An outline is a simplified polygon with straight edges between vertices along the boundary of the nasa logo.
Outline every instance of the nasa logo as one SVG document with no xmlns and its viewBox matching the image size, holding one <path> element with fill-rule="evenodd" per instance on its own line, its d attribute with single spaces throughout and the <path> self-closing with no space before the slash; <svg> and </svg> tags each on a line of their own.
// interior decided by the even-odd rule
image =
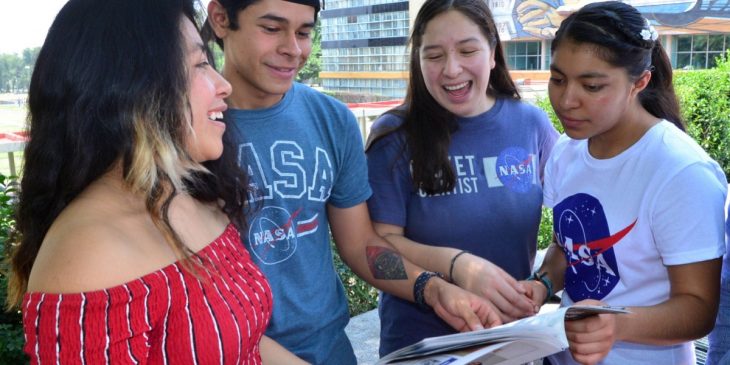
<svg viewBox="0 0 730 365">
<path fill-rule="evenodd" d="M 298 238 L 301 234 L 300 230 L 306 226 L 296 220 L 299 210 L 291 214 L 284 208 L 270 206 L 262 208 L 250 224 L 247 243 L 252 253 L 264 264 L 271 265 L 283 262 L 293 255 L 297 248 Z M 316 230 L 316 218 L 314 221 L 314 230 Z"/>
<path fill-rule="evenodd" d="M 514 191 L 522 193 L 529 191 L 532 185 L 536 183 L 536 159 L 533 155 L 528 153 L 524 148 L 518 147 L 511 147 L 502 151 L 498 157 L 496 163 L 496 170 L 497 176 L 503 185 Z"/>
<path fill-rule="evenodd" d="M 602 300 L 619 283 L 620 276 L 613 246 L 619 242 L 635 225 L 635 221 L 631 224 L 614 235 L 610 234 L 606 217 L 601 204 L 597 199 L 587 194 L 580 193 L 567 198 L 555 206 L 553 210 L 554 218 L 554 228 L 558 241 L 562 246 L 569 266 L 566 271 L 565 282 L 565 290 L 573 301 L 577 301 L 585 299 L 593 299 Z"/>
</svg>

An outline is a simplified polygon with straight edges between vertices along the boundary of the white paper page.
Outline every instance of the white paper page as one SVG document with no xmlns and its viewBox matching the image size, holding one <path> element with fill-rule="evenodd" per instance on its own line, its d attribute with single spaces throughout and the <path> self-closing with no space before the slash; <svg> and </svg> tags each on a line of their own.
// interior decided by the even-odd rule
<svg viewBox="0 0 730 365">
<path fill-rule="evenodd" d="M 516 341 L 507 342 L 481 349 L 461 357 L 458 361 L 453 363 L 453 365 L 466 365 L 476 361 L 484 365 L 520 365 L 534 361 L 563 350 L 563 348 L 558 348 L 546 342 L 540 341 L 534 341 L 514 340 Z"/>
<path fill-rule="evenodd" d="M 578 318 L 599 313 L 627 313 L 623 308 L 594 306 L 576 306 L 567 308 L 560 308 L 556 310 L 529 317 L 507 324 L 484 330 L 461 333 L 437 337 L 427 338 L 413 345 L 402 348 L 380 359 L 376 365 L 386 364 L 395 359 L 405 359 L 449 352 L 482 344 L 491 345 L 518 340 L 522 343 L 535 343 L 535 347 L 549 346 L 553 353 L 568 347 L 568 342 L 565 334 L 564 321 L 570 318 Z M 528 357 L 533 355 L 524 355 Z"/>
</svg>

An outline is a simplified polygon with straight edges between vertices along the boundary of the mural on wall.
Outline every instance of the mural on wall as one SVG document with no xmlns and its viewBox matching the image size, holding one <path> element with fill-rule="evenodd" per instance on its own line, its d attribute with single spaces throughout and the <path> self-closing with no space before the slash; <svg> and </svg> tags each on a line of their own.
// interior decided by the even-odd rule
<svg viewBox="0 0 730 365">
<path fill-rule="evenodd" d="M 561 21 L 569 14 L 592 1 L 580 0 L 487 0 L 492 11 L 502 40 L 514 40 L 523 38 L 532 39 L 552 39 Z M 674 34 L 685 33 L 730 33 L 730 0 L 626 0 L 625 2 L 634 6 L 644 14 L 660 32 L 669 31 Z"/>
<path fill-rule="evenodd" d="M 719 20 L 725 24 L 725 32 L 728 28 L 728 21 L 730 21 L 730 1 L 726 0 L 697 0 L 699 1 L 680 2 L 678 11 L 671 11 L 675 5 L 652 5 L 634 4 L 648 19 L 656 21 L 658 25 L 676 27 L 692 27 L 692 23 L 711 23 L 712 19 Z"/>
</svg>

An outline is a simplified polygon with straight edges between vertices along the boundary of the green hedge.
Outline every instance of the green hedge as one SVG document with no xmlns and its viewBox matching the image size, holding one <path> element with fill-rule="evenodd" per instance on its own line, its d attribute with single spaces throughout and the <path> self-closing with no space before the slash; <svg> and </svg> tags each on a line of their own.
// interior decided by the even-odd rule
<svg viewBox="0 0 730 365">
<path fill-rule="evenodd" d="M 0 308 L 4 308 L 6 300 L 7 286 L 7 279 L 6 274 L 9 268 L 6 259 L 10 250 L 8 239 L 15 223 L 14 218 L 14 212 L 16 192 L 16 179 L 7 177 L 0 173 L 0 254 L 2 254 L 0 262 Z M 21 315 L 19 311 L 13 311 L 7 312 L 0 309 L 0 364 L 21 364 L 29 362 L 21 350 L 24 342 L 21 320 Z"/>
<path fill-rule="evenodd" d="M 335 268 L 343 284 L 348 301 L 349 311 L 351 317 L 368 311 L 376 307 L 377 303 L 378 291 L 369 284 L 353 273 L 350 269 L 341 259 L 333 242 L 331 240 L 331 246 L 333 251 Z"/>
<path fill-rule="evenodd" d="M 726 176 L 730 176 L 730 49 L 726 56 L 718 59 L 716 68 L 705 70 L 675 72 L 674 85 L 681 104 L 683 118 L 687 125 L 688 133 L 722 166 Z"/>
</svg>

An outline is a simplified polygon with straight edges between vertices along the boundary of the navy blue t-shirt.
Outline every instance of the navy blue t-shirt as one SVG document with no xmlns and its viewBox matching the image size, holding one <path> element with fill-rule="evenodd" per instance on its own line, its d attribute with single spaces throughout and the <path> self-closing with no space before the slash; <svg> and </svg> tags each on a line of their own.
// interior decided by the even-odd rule
<svg viewBox="0 0 730 365">
<path fill-rule="evenodd" d="M 421 243 L 463 249 L 491 261 L 519 280 L 529 276 L 536 251 L 537 233 L 541 217 L 542 194 L 541 179 L 543 166 L 558 135 L 543 111 L 531 105 L 510 99 L 498 99 L 489 111 L 474 117 L 458 119 L 458 131 L 452 135 L 449 155 L 456 177 L 455 189 L 449 193 L 430 196 L 414 189 L 409 167 L 410 158 L 404 147 L 404 134 L 395 132 L 374 143 L 367 153 L 370 184 L 374 194 L 368 201 L 369 210 L 373 221 L 404 227 L 405 237 Z M 380 356 L 428 337 L 450 334 L 456 332 L 431 310 L 425 311 L 408 301 L 383 293 L 379 307 L 381 323 Z M 401 118 L 387 113 L 377 120 L 372 129 L 393 127 L 402 124 Z"/>
</svg>

